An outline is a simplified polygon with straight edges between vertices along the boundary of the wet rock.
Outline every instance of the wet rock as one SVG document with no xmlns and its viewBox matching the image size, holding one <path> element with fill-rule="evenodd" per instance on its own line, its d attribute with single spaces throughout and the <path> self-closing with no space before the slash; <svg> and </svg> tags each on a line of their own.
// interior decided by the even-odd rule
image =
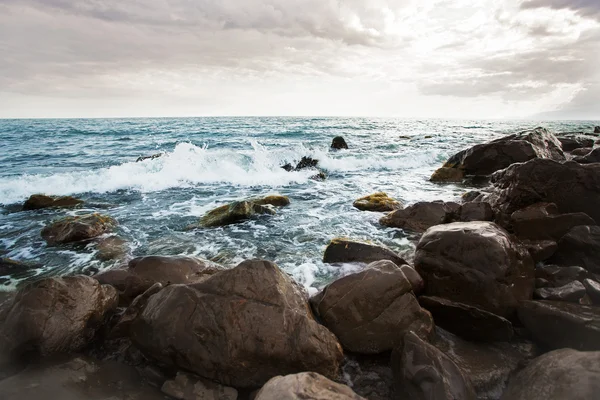
<svg viewBox="0 0 600 400">
<path fill-rule="evenodd" d="M 383 212 L 392 211 L 403 208 L 402 203 L 390 197 L 386 193 L 378 192 L 358 199 L 354 201 L 353 206 L 358 209 L 362 211 L 366 211 Z"/>
<path fill-rule="evenodd" d="M 573 157 L 573 161 L 583 164 L 599 163 L 600 161 L 600 148 L 595 148 L 590 152 L 585 155 Z"/>
<path fill-rule="evenodd" d="M 537 341 L 553 349 L 568 347 L 575 349 L 588 351 L 600 349 L 600 308 L 564 302 L 552 301 L 525 301 L 520 304 L 518 311 L 519 318 L 523 324 L 531 333 Z"/>
<path fill-rule="evenodd" d="M 595 221 L 585 213 L 574 213 L 555 215 L 550 215 L 539 217 L 520 216 L 516 211 L 511 217 L 513 230 L 520 239 L 539 240 L 552 240 L 557 241 L 574 227 L 584 225 L 596 225 Z"/>
<path fill-rule="evenodd" d="M 323 261 L 325 263 L 349 263 L 354 262 L 369 263 L 381 260 L 389 260 L 400 266 L 408 263 L 394 252 L 386 247 L 371 243 L 358 241 L 345 238 L 337 238 L 332 240 L 325 250 Z"/>
<path fill-rule="evenodd" d="M 254 400 L 358 400 L 365 400 L 355 393 L 347 386 L 334 382 L 319 374 L 314 372 L 303 372 L 301 373 L 284 376 L 276 376 L 269 380 L 258 393 Z"/>
<path fill-rule="evenodd" d="M 339 365 L 343 356 L 341 348 L 334 335 L 314 320 L 304 296 L 295 284 L 274 263 L 258 260 L 244 262 L 232 269 L 219 272 L 201 283 L 189 285 L 170 285 L 151 297 L 145 309 L 132 325 L 131 336 L 134 343 L 148 356 L 162 363 L 192 372 L 225 385 L 246 388 L 262 385 L 273 376 L 308 371 L 314 371 L 332 378 L 337 376 Z"/>
<path fill-rule="evenodd" d="M 521 242 L 536 263 L 549 259 L 555 252 L 558 247 L 557 242 L 550 240 L 535 241 L 529 240 L 521 240 Z"/>
<path fill-rule="evenodd" d="M 546 279 L 552 287 L 558 287 L 563 286 L 574 281 L 579 281 L 581 282 L 585 279 L 592 276 L 589 272 L 583 268 L 576 266 L 566 267 L 562 267 L 554 265 L 538 265 L 535 270 L 535 277 Z"/>
<path fill-rule="evenodd" d="M 390 227 L 399 228 L 420 233 L 432 226 L 451 222 L 457 219 L 460 211 L 460 205 L 452 202 L 446 202 L 437 201 L 433 202 L 419 202 L 412 205 L 401 210 L 397 210 L 388 214 L 380 219 L 380 224 Z"/>
<path fill-rule="evenodd" d="M 458 168 L 442 167 L 435 171 L 430 178 L 430 181 L 435 182 L 462 182 L 465 177 L 465 173 L 464 170 Z"/>
<path fill-rule="evenodd" d="M 70 196 L 49 196 L 41 194 L 34 194 L 28 198 L 25 202 L 23 206 L 23 210 L 35 210 L 47 208 L 65 208 L 74 207 L 80 205 L 84 203 L 84 201 Z"/>
<path fill-rule="evenodd" d="M 510 380 L 509 384 L 501 400 L 561 400 L 565 399 L 576 400 L 584 400 L 596 398 L 600 392 L 600 352 L 581 352 L 571 349 L 560 349 L 545 354 L 537 358 Z"/>
<path fill-rule="evenodd" d="M 118 321 L 113 328 L 110 333 L 111 338 L 129 337 L 131 325 L 133 322 L 140 314 L 146 306 L 150 297 L 162 290 L 163 286 L 161 283 L 155 283 L 144 292 L 135 298 L 120 317 Z"/>
<path fill-rule="evenodd" d="M 415 295 L 418 295 L 422 293 L 425 287 L 425 283 L 420 275 L 414 268 L 410 266 L 405 264 L 400 267 L 402 271 L 411 284 L 412 290 Z"/>
<path fill-rule="evenodd" d="M 72 216 L 62 218 L 53 222 L 42 229 L 41 236 L 48 244 L 53 245 L 81 241 L 92 239 L 108 232 L 112 231 L 117 224 L 116 220 L 108 216 L 103 215 L 96 213 L 72 217 Z"/>
<path fill-rule="evenodd" d="M 534 292 L 534 297 L 544 300 L 556 300 L 570 302 L 578 302 L 586 293 L 586 289 L 582 283 L 577 281 L 574 281 L 563 286 L 557 287 L 536 289 Z"/>
<path fill-rule="evenodd" d="M 492 221 L 494 218 L 494 213 L 489 203 L 483 202 L 468 202 L 463 204 L 460 209 L 460 213 L 459 220 L 463 222 L 480 221 Z"/>
<path fill-rule="evenodd" d="M 391 350 L 398 345 L 406 332 L 413 331 L 426 338 L 432 334 L 433 322 L 429 313 L 420 307 L 413 293 L 411 284 L 399 267 L 391 261 L 381 261 L 369 265 L 365 270 L 339 279 L 324 288 L 322 292 L 311 298 L 310 302 L 315 313 L 326 327 L 336 335 L 344 348 L 355 353 L 368 354 L 376 354 Z"/>
<path fill-rule="evenodd" d="M 100 239 L 96 245 L 97 252 L 96 256 L 99 260 L 104 261 L 123 259 L 126 257 L 129 248 L 128 247 L 127 241 L 117 236 L 113 236 Z"/>
<path fill-rule="evenodd" d="M 584 156 L 590 153 L 593 149 L 592 147 L 586 147 L 584 148 L 579 148 L 574 150 L 570 152 L 571 156 Z"/>
<path fill-rule="evenodd" d="M 571 152 L 576 149 L 593 147 L 594 143 L 594 139 L 589 137 L 578 135 L 580 136 L 575 136 L 559 137 L 558 140 L 560 141 L 563 151 L 567 152 Z"/>
<path fill-rule="evenodd" d="M 593 304 L 600 305 L 600 283 L 597 282 L 591 279 L 584 279 L 583 284 L 586 289 L 587 294 Z"/>
<path fill-rule="evenodd" d="M 271 208 L 257 204 L 251 201 L 238 201 L 217 208 L 209 212 L 200 219 L 200 225 L 204 227 L 215 227 L 227 225 L 235 223 L 249 219 L 259 215 L 267 214 L 268 215 L 273 215 L 276 213 Z"/>
<path fill-rule="evenodd" d="M 336 136 L 332 141 L 331 148 L 334 149 L 348 149 L 348 146 L 346 142 L 343 137 L 339 136 Z"/>
<path fill-rule="evenodd" d="M 385 353 L 378 355 L 372 355 L 368 356 L 348 353 L 345 356 L 345 362 L 343 366 L 342 373 L 345 382 L 359 395 L 371 400 L 389 400 L 392 396 L 393 375 L 390 365 L 390 357 L 389 353 Z"/>
<path fill-rule="evenodd" d="M 594 129 L 594 133 L 599 134 L 600 134 L 600 126 L 596 126 Z"/>
<path fill-rule="evenodd" d="M 291 164 L 285 164 L 282 168 L 289 172 L 292 171 L 299 171 L 308 168 L 317 168 L 319 161 L 310 157 L 305 156 L 301 158 L 301 159 L 296 165 L 294 168 Z"/>
<path fill-rule="evenodd" d="M 506 319 L 475 307 L 441 298 L 437 297 L 421 296 L 419 300 L 420 305 L 431 313 L 437 326 L 441 327 L 468 340 L 483 341 L 507 341 L 511 339 L 513 335 L 513 331 L 512 324 Z"/>
<path fill-rule="evenodd" d="M 510 317 L 519 301 L 531 298 L 534 282 L 534 264 L 528 252 L 505 231 L 496 224 L 489 222 L 463 222 L 431 227 L 421 238 L 416 248 L 415 268 L 426 282 L 425 294 L 429 296 L 438 296 L 477 307 L 503 317 Z"/>
<path fill-rule="evenodd" d="M 549 262 L 561 266 L 567 266 L 578 265 L 593 273 L 600 273 L 600 226 L 577 226 L 572 229 L 558 241 L 558 247 L 553 256 L 549 260 Z"/>
<path fill-rule="evenodd" d="M 483 194 L 479 191 L 467 191 L 469 192 L 465 192 L 461 197 L 462 201 L 466 203 L 467 202 L 473 202 L 478 201 L 475 199 L 478 199 Z"/>
<path fill-rule="evenodd" d="M 424 341 L 411 331 L 404 336 L 404 343 L 401 349 L 394 350 L 391 361 L 394 377 L 395 394 L 394 398 L 399 399 L 424 400 L 448 400 L 452 399 L 475 400 L 476 396 L 471 382 L 462 370 L 447 356 L 441 351 L 432 345 Z"/>
<path fill-rule="evenodd" d="M 43 266 L 37 263 L 23 262 L 7 258 L 0 258 L 0 285 L 8 283 L 13 279 L 16 280 L 24 280 L 33 277 L 37 275 L 37 270 Z"/>
<path fill-rule="evenodd" d="M 140 162 L 146 160 L 150 160 L 158 158 L 163 156 L 165 154 L 161 153 L 158 153 L 153 155 L 147 156 L 141 156 L 136 159 L 136 162 Z"/>
<path fill-rule="evenodd" d="M 262 205 L 260 206 L 270 205 L 276 207 L 282 207 L 286 206 L 290 204 L 290 200 L 287 196 L 277 195 L 269 195 L 264 197 L 250 200 L 255 204 Z"/>
<path fill-rule="evenodd" d="M 162 392 L 173 398 L 180 400 L 236 400 L 238 396 L 237 390 L 230 387 L 226 387 L 214 382 L 189 374 L 182 372 L 178 372 L 175 379 L 166 381 L 162 386 Z"/>
<path fill-rule="evenodd" d="M 60 278 L 48 278 L 28 285 L 18 291 L 5 317 L 5 321 L 0 327 L 0 353 L 8 355 L 8 359 L 18 359 L 23 356 L 45 356 L 56 354 L 75 352 L 88 345 L 103 322 L 117 307 L 118 295 L 115 289 L 107 285 L 101 285 L 96 280 L 86 276 L 75 276 Z"/>
</svg>

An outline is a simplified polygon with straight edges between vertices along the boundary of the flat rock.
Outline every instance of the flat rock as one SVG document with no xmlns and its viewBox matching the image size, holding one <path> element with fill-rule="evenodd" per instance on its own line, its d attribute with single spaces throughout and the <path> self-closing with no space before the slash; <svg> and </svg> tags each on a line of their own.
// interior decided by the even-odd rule
<svg viewBox="0 0 600 400">
<path fill-rule="evenodd" d="M 349 263 L 354 262 L 369 263 L 381 260 L 389 260 L 400 266 L 408 263 L 394 252 L 386 247 L 372 243 L 365 242 L 344 238 L 335 238 L 330 243 L 325 250 L 323 260 L 324 263 Z"/>
<path fill-rule="evenodd" d="M 556 264 L 560 266 L 569 266 L 576 265 L 582 267 L 591 272 L 596 273 L 600 273 L 600 226 L 577 226 L 572 229 L 558 241 L 558 247 L 553 256 L 548 261 L 549 263 Z"/>
<path fill-rule="evenodd" d="M 55 221 L 43 228 L 41 232 L 42 238 L 50 245 L 54 245 L 87 240 L 92 239 L 101 235 L 112 231 L 117 224 L 116 220 L 108 216 L 102 215 L 97 213 L 65 217 Z"/>
<path fill-rule="evenodd" d="M 358 209 L 362 211 L 385 212 L 392 211 L 403 208 L 402 203 L 390 197 L 384 192 L 380 192 L 362 197 L 353 202 L 353 206 Z"/>
<path fill-rule="evenodd" d="M 459 216 L 461 206 L 457 203 L 436 201 L 434 202 L 419 202 L 400 210 L 393 211 L 380 219 L 380 224 L 390 227 L 399 228 L 420 233 L 425 231 L 429 228 L 436 225 L 447 223 L 457 220 Z"/>
<path fill-rule="evenodd" d="M 534 297 L 544 300 L 554 300 L 570 302 L 578 302 L 586 293 L 586 289 L 582 283 L 577 281 L 575 281 L 559 287 L 550 287 L 538 289 L 534 290 Z"/>
<path fill-rule="evenodd" d="M 350 387 L 334 382 L 327 378 L 315 372 L 303 372 L 301 373 L 283 376 L 276 376 L 269 380 L 256 395 L 255 400 L 358 400 L 364 400 L 364 398 L 354 393 Z"/>
<path fill-rule="evenodd" d="M 561 144 L 563 151 L 567 152 L 571 152 L 576 149 L 593 147 L 594 143 L 594 139 L 586 136 L 576 135 L 578 136 L 574 136 L 560 137 L 558 138 Z"/>
<path fill-rule="evenodd" d="M 50 196 L 42 194 L 34 194 L 27 199 L 23 205 L 23 210 L 35 210 L 47 208 L 66 208 L 75 207 L 84 203 L 84 201 L 70 196 Z"/>
</svg>

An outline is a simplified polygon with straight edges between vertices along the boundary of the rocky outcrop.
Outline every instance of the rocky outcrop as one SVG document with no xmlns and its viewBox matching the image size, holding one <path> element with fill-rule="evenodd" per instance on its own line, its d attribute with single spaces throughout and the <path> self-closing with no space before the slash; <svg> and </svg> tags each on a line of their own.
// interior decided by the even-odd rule
<svg viewBox="0 0 600 400">
<path fill-rule="evenodd" d="M 394 377 L 395 394 L 394 398 L 399 399 L 424 400 L 448 400 L 452 399 L 475 400 L 476 394 L 469 379 L 453 361 L 441 351 L 432 345 L 424 341 L 411 331 L 404 336 L 403 346 L 392 353 L 392 366 Z"/>
<path fill-rule="evenodd" d="M 117 223 L 113 218 L 96 213 L 72 217 L 72 216 L 62 218 L 43 228 L 41 232 L 41 236 L 48 244 L 53 245 L 89 240 L 111 231 L 116 227 Z"/>
<path fill-rule="evenodd" d="M 353 262 L 368 263 L 381 260 L 389 260 L 400 266 L 408 263 L 394 252 L 386 247 L 371 243 L 358 241 L 345 238 L 337 238 L 332 240 L 325 250 L 323 260 L 324 263 L 351 263 Z"/>
<path fill-rule="evenodd" d="M 560 266 L 569 266 L 576 265 L 582 267 L 591 272 L 596 273 L 600 273 L 600 226 L 577 226 L 572 229 L 558 241 L 558 247 L 555 253 L 548 261 L 549 263 L 556 264 Z"/>
<path fill-rule="evenodd" d="M 503 317 L 509 317 L 514 311 L 519 301 L 530 299 L 533 291 L 534 271 L 533 261 L 527 251 L 506 232 L 496 224 L 489 222 L 468 222 L 435 226 L 429 229 L 421 238 L 416 248 L 415 268 L 426 282 L 425 295 L 436 296 L 477 307 Z"/>
<path fill-rule="evenodd" d="M 256 395 L 255 400 L 355 400 L 363 400 L 365 399 L 355 393 L 347 386 L 332 381 L 321 375 L 314 372 L 304 372 L 285 376 L 276 376 L 269 380 Z"/>
<path fill-rule="evenodd" d="M 502 396 L 502 400 L 561 400 L 565 399 L 576 400 L 584 400 L 596 398 L 600 392 L 600 352 L 581 352 L 571 349 L 560 349 L 545 354 L 537 358 L 510 380 L 508 387 Z"/>
<path fill-rule="evenodd" d="M 304 155 L 298 163 L 297 163 L 295 167 L 290 164 L 289 163 L 282 166 L 283 169 L 289 172 L 292 171 L 298 171 L 309 168 L 317 168 L 319 163 L 319 161 L 310 157 L 305 156 Z"/>
<path fill-rule="evenodd" d="M 411 284 L 399 267 L 391 261 L 380 261 L 370 265 L 363 271 L 340 278 L 324 288 L 322 292 L 311 298 L 312 308 L 323 324 L 335 334 L 344 348 L 355 353 L 368 354 L 375 354 L 391 350 L 398 345 L 406 332 L 413 331 L 425 338 L 431 335 L 433 328 L 433 321 L 430 314 L 420 307 L 413 293 Z"/>
<path fill-rule="evenodd" d="M 174 379 L 166 381 L 162 386 L 162 392 L 175 399 L 182 400 L 235 400 L 239 397 L 236 389 L 229 387 L 223 386 L 217 383 L 183 372 L 178 372 Z"/>
<path fill-rule="evenodd" d="M 337 149 L 335 150 L 342 149 L 348 149 L 348 146 L 344 138 L 340 136 L 336 136 L 332 141 L 331 145 L 331 149 Z"/>
<path fill-rule="evenodd" d="M 74 207 L 80 205 L 84 203 L 84 201 L 70 196 L 50 196 L 42 194 L 34 194 L 27 199 L 23 205 L 23 210 L 35 210 L 47 208 L 67 208 Z"/>
<path fill-rule="evenodd" d="M 254 217 L 260 215 L 274 215 L 275 211 L 268 207 L 257 204 L 252 201 L 237 201 L 232 203 L 219 207 L 209 212 L 200 219 L 200 225 L 204 227 L 217 227 L 237 223 Z"/>
<path fill-rule="evenodd" d="M 386 212 L 404 208 L 403 207 L 402 203 L 390 197 L 384 192 L 379 192 L 366 196 L 362 197 L 353 202 L 353 206 L 358 209 L 363 211 Z"/>
<path fill-rule="evenodd" d="M 418 298 L 420 305 L 431 313 L 437 326 L 441 327 L 468 340 L 483 341 L 507 341 L 511 339 L 513 335 L 513 328 L 511 322 L 499 316 L 466 304 L 454 302 L 449 300 L 437 297 L 422 296 Z"/>
<path fill-rule="evenodd" d="M 520 304 L 518 311 L 519 318 L 523 324 L 531 333 L 537 341 L 553 349 L 568 347 L 580 350 L 600 350 L 600 314 L 600 308 L 556 301 L 525 301 Z"/>
<path fill-rule="evenodd" d="M 162 363 L 186 370 L 228 386 L 244 387 L 255 387 L 263 384 L 274 376 L 311 370 L 332 378 L 336 377 L 343 354 L 341 348 L 334 335 L 314 320 L 307 303 L 297 286 L 275 264 L 265 261 L 253 260 L 243 262 L 235 268 L 217 273 L 201 283 L 190 285 L 170 285 L 151 297 L 145 309 L 131 327 L 131 339 L 146 355 Z"/>
<path fill-rule="evenodd" d="M 380 224 L 390 227 L 399 228 L 410 231 L 419 232 L 423 232 L 432 226 L 451 222 L 458 219 L 460 211 L 460 205 L 456 203 L 450 202 L 434 201 L 436 202 L 419 202 L 412 205 L 401 210 L 397 210 L 388 214 L 380 219 Z"/>
<path fill-rule="evenodd" d="M 554 300 L 570 302 L 578 302 L 586 293 L 586 289 L 582 283 L 577 281 L 574 281 L 559 287 L 548 287 L 534 290 L 534 297 L 544 300 Z"/>
</svg>

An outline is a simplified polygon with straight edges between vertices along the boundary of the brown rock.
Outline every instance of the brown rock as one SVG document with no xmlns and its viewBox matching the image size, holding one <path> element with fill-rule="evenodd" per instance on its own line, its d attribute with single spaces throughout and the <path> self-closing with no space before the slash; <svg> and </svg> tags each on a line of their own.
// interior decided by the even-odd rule
<svg viewBox="0 0 600 400">
<path fill-rule="evenodd" d="M 173 398 L 180 400 L 236 400 L 238 396 L 237 390 L 230 387 L 226 387 L 214 382 L 189 374 L 182 372 L 178 372 L 175 379 L 166 381 L 162 386 L 162 392 Z"/>
<path fill-rule="evenodd" d="M 88 240 L 94 238 L 111 231 L 117 224 L 116 220 L 108 216 L 95 213 L 93 214 L 88 214 L 72 217 L 65 217 L 53 222 L 42 229 L 41 234 L 42 238 L 46 240 L 48 244 L 53 245 L 74 242 Z"/>
<path fill-rule="evenodd" d="M 593 147 L 594 143 L 594 138 L 578 135 L 576 136 L 572 136 L 562 137 L 558 138 L 561 144 L 563 151 L 567 152 L 571 152 L 578 149 L 582 148 L 586 148 Z"/>
<path fill-rule="evenodd" d="M 465 177 L 465 173 L 463 169 L 455 168 L 441 167 L 434 172 L 430 178 L 430 181 L 435 182 L 462 182 Z"/>
<path fill-rule="evenodd" d="M 425 287 L 425 282 L 419 274 L 414 268 L 410 266 L 405 264 L 400 267 L 402 271 L 411 284 L 412 290 L 415 295 L 418 295 L 422 293 Z"/>
<path fill-rule="evenodd" d="M 548 286 L 557 287 L 563 286 L 574 281 L 579 281 L 581 282 L 585 279 L 592 276 L 588 271 L 583 268 L 577 266 L 567 267 L 562 267 L 554 265 L 538 265 L 535 270 L 535 277 L 545 279 L 551 284 Z"/>
<path fill-rule="evenodd" d="M 600 226 L 577 226 L 572 229 L 558 241 L 558 247 L 553 256 L 549 260 L 549 262 L 561 266 L 565 266 L 578 265 L 593 273 L 600 273 Z"/>
<path fill-rule="evenodd" d="M 123 239 L 117 236 L 112 236 L 100 239 L 96 245 L 97 252 L 96 256 L 99 260 L 104 261 L 119 259 L 124 259 L 128 251 L 128 247 L 127 242 Z"/>
<path fill-rule="evenodd" d="M 422 202 L 416 203 L 404 209 L 395 211 L 388 214 L 380 219 L 380 224 L 391 227 L 404 229 L 410 231 L 419 232 L 423 232 L 432 226 L 451 222 L 457 219 L 460 212 L 460 205 L 456 203 L 436 201 L 437 202 Z"/>
<path fill-rule="evenodd" d="M 600 148 L 596 148 L 586 154 L 581 156 L 577 156 L 573 158 L 573 161 L 577 162 L 581 164 L 587 164 L 596 163 L 600 162 Z"/>
<path fill-rule="evenodd" d="M 262 215 L 264 214 L 271 215 L 275 214 L 275 211 L 268 207 L 254 203 L 253 201 L 238 201 L 217 208 L 209 212 L 200 219 L 200 225 L 206 227 L 214 227 L 228 225 L 249 219 L 258 215 Z"/>
<path fill-rule="evenodd" d="M 48 208 L 65 208 L 74 207 L 84 203 L 84 201 L 75 198 L 70 196 L 49 196 L 41 194 L 34 194 L 28 198 L 25 202 L 23 206 L 23 210 L 34 210 Z"/>
<path fill-rule="evenodd" d="M 349 263 L 354 262 L 369 263 L 381 260 L 389 260 L 400 266 L 408 263 L 394 252 L 386 247 L 366 242 L 362 242 L 344 238 L 337 238 L 332 240 L 325 250 L 323 261 L 325 263 Z"/>
<path fill-rule="evenodd" d="M 589 154 L 593 149 L 593 147 L 584 147 L 586 148 L 581 148 L 575 149 L 570 152 L 571 156 L 585 156 Z"/>
<path fill-rule="evenodd" d="M 529 240 L 521 240 L 521 242 L 536 263 L 549 259 L 555 252 L 558 247 L 557 242 L 550 240 L 535 241 Z"/>
<path fill-rule="evenodd" d="M 268 381 L 258 393 L 255 400 L 358 400 L 365 400 L 364 398 L 356 394 L 347 386 L 334 382 L 319 374 L 314 372 L 304 372 L 285 376 L 276 376 Z"/>
<path fill-rule="evenodd" d="M 517 211 L 511 215 L 512 226 L 515 233 L 520 239 L 539 240 L 552 240 L 557 241 L 574 227 L 582 225 L 596 225 L 595 221 L 586 214 L 581 212 L 555 215 L 534 216 L 535 211 L 531 209 L 537 205 L 533 205 L 528 207 L 524 210 Z M 543 206 L 548 203 L 542 203 Z"/>
<path fill-rule="evenodd" d="M 468 202 L 463 204 L 460 209 L 460 214 L 459 219 L 461 222 L 482 221 L 492 221 L 494 218 L 494 213 L 489 203 L 483 202 Z"/>
<path fill-rule="evenodd" d="M 353 203 L 353 206 L 358 209 L 363 211 L 367 211 L 382 212 L 392 211 L 403 208 L 402 204 L 396 200 L 388 196 L 387 194 L 382 192 L 378 192 L 358 199 Z"/>
<path fill-rule="evenodd" d="M 277 195 L 270 195 L 261 198 L 255 199 L 251 199 L 252 203 L 263 206 L 270 205 L 276 207 L 282 207 L 286 206 L 290 204 L 290 200 L 287 196 Z"/>
</svg>

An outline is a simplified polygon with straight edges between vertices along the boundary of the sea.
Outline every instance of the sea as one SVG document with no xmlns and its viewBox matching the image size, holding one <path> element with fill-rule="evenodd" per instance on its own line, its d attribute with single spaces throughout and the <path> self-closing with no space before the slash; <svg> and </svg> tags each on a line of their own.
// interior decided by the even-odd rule
<svg viewBox="0 0 600 400">
<path fill-rule="evenodd" d="M 90 244 L 48 246 L 40 236 L 41 228 L 62 216 L 98 212 L 112 216 L 120 223 L 114 234 L 127 241 L 130 257 L 149 255 L 185 255 L 202 257 L 232 268 L 244 259 L 259 258 L 273 261 L 312 293 L 336 278 L 356 271 L 361 265 L 329 265 L 322 262 L 324 249 L 333 238 L 340 237 L 370 241 L 387 246 L 410 260 L 417 238 L 409 232 L 381 226 L 378 222 L 383 213 L 359 211 L 351 205 L 356 198 L 382 191 L 408 205 L 419 201 L 456 200 L 469 188 L 459 184 L 435 184 L 427 179 L 450 156 L 467 147 L 522 130 L 543 126 L 554 132 L 591 131 L 600 121 L 504 121 L 318 117 L 205 117 L 196 118 L 63 119 L 0 120 L 0 256 L 23 262 L 25 266 L 17 271 L 0 271 L 0 290 L 13 290 L 26 282 L 48 276 L 96 273 L 121 266 L 124 261 L 100 261 L 96 256 L 97 250 Z M 187 229 L 209 211 L 226 203 L 269 194 L 289 196 L 291 204 L 275 214 L 224 227 Z M 21 205 L 31 194 L 74 195 L 86 201 L 82 208 L 21 211 Z M 312 179 L 315 170 L 287 171 L 280 166 L 299 161 L 304 155 L 319 160 L 319 166 L 328 176 L 323 182 Z M 345 137 L 349 150 L 330 150 L 330 144 L 335 135 Z M 137 157 L 163 153 L 162 157 L 136 162 Z"/>
</svg>

